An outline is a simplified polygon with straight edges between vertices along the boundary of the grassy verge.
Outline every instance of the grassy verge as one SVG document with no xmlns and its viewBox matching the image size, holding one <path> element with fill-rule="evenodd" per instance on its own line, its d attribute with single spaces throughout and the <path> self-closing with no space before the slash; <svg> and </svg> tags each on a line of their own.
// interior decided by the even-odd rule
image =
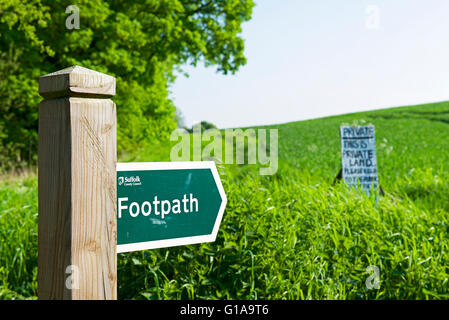
<svg viewBox="0 0 449 320">
<path fill-rule="evenodd" d="M 37 215 L 38 211 L 37 204 L 38 198 L 36 174 L 32 173 L 18 176 L 9 175 L 2 177 L 0 184 L 0 299 L 16 299 L 35 298 L 37 291 Z"/>
<path fill-rule="evenodd" d="M 447 299 L 449 295 L 449 119 L 449 102 L 424 106 L 401 108 L 292 123 L 270 127 L 279 129 L 279 170 L 273 176 L 260 176 L 257 166 L 220 165 L 219 170 L 228 199 L 228 203 L 216 242 L 205 244 L 118 254 L 118 294 L 120 299 Z M 37 178 L 34 173 L 23 177 L 0 178 L 0 299 L 36 298 L 37 248 Z M 341 184 L 333 186 L 332 181 L 340 167 L 338 128 L 341 123 L 375 123 L 380 182 L 387 195 L 374 199 L 361 195 Z M 121 156 L 121 161 L 168 161 L 171 145 L 159 145 L 152 148 Z M 379 289 L 369 289 L 374 274 L 370 266 L 375 266 L 379 273 Z"/>
</svg>

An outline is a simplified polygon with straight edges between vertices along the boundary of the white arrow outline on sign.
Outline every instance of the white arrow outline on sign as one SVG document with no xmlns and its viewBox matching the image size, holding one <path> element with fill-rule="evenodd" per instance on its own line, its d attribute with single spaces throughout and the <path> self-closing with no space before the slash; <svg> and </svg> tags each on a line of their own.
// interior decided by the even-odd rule
<svg viewBox="0 0 449 320">
<path fill-rule="evenodd" d="M 158 240 L 128 244 L 117 245 L 117 253 L 121 253 L 135 251 L 185 245 L 195 244 L 207 242 L 214 242 L 216 239 L 226 205 L 227 199 L 214 161 L 197 161 L 193 162 L 139 162 L 117 163 L 116 167 L 116 171 L 139 171 L 162 170 L 193 169 L 210 169 L 214 179 L 222 201 L 220 207 L 213 229 L 211 234 L 207 235 L 187 237 L 183 237 L 163 240 Z"/>
</svg>

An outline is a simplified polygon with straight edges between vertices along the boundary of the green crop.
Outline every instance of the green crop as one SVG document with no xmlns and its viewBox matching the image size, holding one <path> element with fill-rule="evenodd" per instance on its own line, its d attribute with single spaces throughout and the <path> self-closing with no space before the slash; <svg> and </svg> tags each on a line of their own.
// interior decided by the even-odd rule
<svg viewBox="0 0 449 320">
<path fill-rule="evenodd" d="M 211 243 L 118 254 L 118 299 L 449 299 L 449 102 L 434 104 L 381 110 L 264 127 L 279 129 L 279 168 L 274 176 L 260 176 L 257 165 L 217 165 L 228 199 L 228 203 L 216 241 Z M 36 298 L 37 242 L 37 179 L 34 174 L 26 178 L 11 178 L 0 181 L 0 299 Z M 339 127 L 343 124 L 375 124 L 376 142 L 380 183 L 386 196 L 368 197 L 333 181 L 341 165 Z M 121 161 L 169 161 L 170 145 L 160 146 L 121 156 Z M 375 266 L 379 272 L 379 289 L 370 289 L 367 285 L 372 275 L 370 266 Z"/>
</svg>

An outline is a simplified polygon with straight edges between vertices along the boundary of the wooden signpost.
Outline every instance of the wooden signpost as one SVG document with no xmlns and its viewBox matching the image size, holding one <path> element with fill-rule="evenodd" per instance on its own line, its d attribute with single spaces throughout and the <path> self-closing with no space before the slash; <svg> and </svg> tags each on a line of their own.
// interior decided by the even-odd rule
<svg viewBox="0 0 449 320">
<path fill-rule="evenodd" d="M 115 78 L 110 76 L 81 67 L 75 66 L 39 78 L 39 93 L 46 99 L 39 105 L 39 139 L 38 172 L 39 208 L 38 225 L 38 299 L 117 299 L 116 248 L 116 105 L 109 98 L 115 95 Z"/>
<path fill-rule="evenodd" d="M 226 197 L 214 162 L 120 163 L 116 164 L 116 105 L 109 98 L 115 95 L 115 78 L 84 68 L 75 66 L 39 78 L 39 93 L 46 99 L 39 105 L 39 147 L 38 172 L 39 206 L 38 229 L 38 299 L 117 299 L 117 277 L 116 268 L 117 252 L 124 252 L 214 241 L 216 237 L 226 203 Z"/>
<path fill-rule="evenodd" d="M 374 126 L 370 125 L 371 126 L 341 126 L 340 129 L 341 144 L 342 164 L 342 178 L 349 186 L 354 187 L 360 186 L 369 196 L 372 191 L 376 191 L 379 185 L 377 171 L 377 163 L 375 141 L 375 131 Z"/>
</svg>

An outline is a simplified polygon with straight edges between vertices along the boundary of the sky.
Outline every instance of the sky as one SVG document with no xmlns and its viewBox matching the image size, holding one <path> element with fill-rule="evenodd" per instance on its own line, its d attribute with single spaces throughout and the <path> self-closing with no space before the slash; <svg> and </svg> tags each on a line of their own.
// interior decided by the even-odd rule
<svg viewBox="0 0 449 320">
<path fill-rule="evenodd" d="M 195 68 L 188 66 L 183 67 L 190 77 L 179 75 L 171 89 L 175 105 L 181 111 L 187 127 L 204 120 L 211 122 L 220 128 L 228 128 L 275 124 L 368 110 L 449 100 L 449 0 L 278 0 L 255 0 L 256 4 L 251 20 L 243 24 L 241 36 L 245 42 L 246 65 L 241 67 L 235 75 L 223 75 L 216 72 L 216 68 L 199 65 Z"/>
</svg>

